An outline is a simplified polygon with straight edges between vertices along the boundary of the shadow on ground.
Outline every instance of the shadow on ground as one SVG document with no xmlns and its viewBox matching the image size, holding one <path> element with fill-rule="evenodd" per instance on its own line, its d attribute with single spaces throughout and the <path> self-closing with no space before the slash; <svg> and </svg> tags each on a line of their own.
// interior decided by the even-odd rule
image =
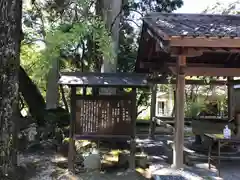
<svg viewBox="0 0 240 180">
<path fill-rule="evenodd" d="M 148 139 L 143 139 L 141 138 L 137 140 L 137 146 L 143 151 L 149 155 L 150 165 L 148 171 L 156 176 L 153 177 L 157 180 L 177 179 L 179 180 L 192 179 L 197 180 L 206 179 L 217 179 L 217 170 L 213 168 L 209 171 L 206 163 L 197 163 L 191 167 L 186 166 L 183 170 L 174 170 L 170 168 L 170 163 L 166 163 L 172 158 L 171 155 L 172 153 L 169 154 L 169 148 L 168 141 L 170 141 L 172 137 L 158 137 L 155 141 Z M 119 168 L 109 172 L 104 173 L 96 172 L 80 173 L 72 179 L 68 177 L 66 169 L 66 159 L 63 158 L 56 154 L 49 154 L 40 153 L 36 154 L 28 154 L 21 157 L 22 165 L 29 163 L 33 163 L 36 174 L 32 176 L 25 180 L 51 180 L 55 179 L 62 180 L 66 179 L 77 180 L 142 180 L 147 179 L 136 172 L 130 172 Z M 236 164 L 231 163 L 229 164 L 222 163 L 222 175 L 224 179 L 229 180 L 240 180 L 240 173 L 239 169 L 240 164 L 236 162 Z M 65 161 L 61 167 L 57 165 L 56 161 Z"/>
</svg>

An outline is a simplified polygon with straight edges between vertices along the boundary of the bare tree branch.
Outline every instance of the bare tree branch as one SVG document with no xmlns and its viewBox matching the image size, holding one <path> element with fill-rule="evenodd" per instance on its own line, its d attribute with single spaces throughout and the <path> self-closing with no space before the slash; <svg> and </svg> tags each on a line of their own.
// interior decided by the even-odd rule
<svg viewBox="0 0 240 180">
<path fill-rule="evenodd" d="M 35 1 L 32 1 L 33 6 L 34 6 L 40 15 L 39 18 L 40 16 L 40 20 L 42 25 L 41 30 L 43 35 L 44 41 L 46 36 L 45 25 L 43 17 L 43 14 L 41 10 L 38 6 Z"/>
<path fill-rule="evenodd" d="M 146 106 L 148 107 L 142 109 L 138 112 L 137 113 L 137 117 L 144 111 L 148 109 L 150 106 Z"/>
<path fill-rule="evenodd" d="M 112 29 L 118 17 L 119 19 L 119 16 L 121 16 L 124 10 L 127 6 L 128 5 L 123 5 L 121 9 L 117 15 L 117 16 L 116 15 L 112 23 L 110 28 L 110 32 L 112 32 Z M 138 11 L 133 9 L 129 9 L 129 11 L 135 12 L 138 13 L 142 18 L 143 16 L 143 14 L 142 13 Z M 140 27 L 137 23 L 132 20 L 126 18 L 125 20 L 134 22 L 136 26 L 137 25 L 139 27 Z"/>
<path fill-rule="evenodd" d="M 126 21 L 133 22 L 136 26 L 140 28 L 141 26 L 137 24 L 134 20 L 125 18 L 124 20 Z"/>
</svg>

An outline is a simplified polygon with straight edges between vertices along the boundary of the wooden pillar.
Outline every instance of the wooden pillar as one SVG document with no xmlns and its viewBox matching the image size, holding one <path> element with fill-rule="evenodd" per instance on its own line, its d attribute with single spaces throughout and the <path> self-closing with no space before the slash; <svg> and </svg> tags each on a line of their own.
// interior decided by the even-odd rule
<svg viewBox="0 0 240 180">
<path fill-rule="evenodd" d="M 169 95 L 168 95 L 167 110 L 167 114 L 168 116 L 172 116 L 172 114 L 174 106 L 174 93 L 173 86 L 174 85 L 170 84 L 168 86 L 168 91 Z M 170 112 L 171 109 L 171 114 Z"/>
<path fill-rule="evenodd" d="M 174 97 L 174 101 L 172 102 L 174 102 L 173 109 L 171 115 L 172 117 L 176 117 L 176 87 L 173 92 L 174 94 L 173 93 Z"/>
<path fill-rule="evenodd" d="M 72 87 L 71 90 L 71 99 L 70 97 L 71 103 L 71 117 L 70 122 L 69 137 L 69 141 L 68 158 L 68 170 L 72 172 L 74 172 L 75 168 L 74 170 L 75 152 L 75 143 L 74 136 L 75 130 L 76 114 L 76 87 Z"/>
<path fill-rule="evenodd" d="M 234 118 L 235 111 L 235 107 L 234 98 L 235 100 L 234 95 L 234 88 L 232 83 L 228 83 L 228 92 L 227 90 L 228 94 L 228 119 L 230 120 Z M 233 79 L 234 78 L 230 77 L 228 78 L 228 82 L 232 81 Z"/>
<path fill-rule="evenodd" d="M 154 136 L 156 124 L 154 117 L 156 116 L 156 102 L 157 90 L 157 86 L 158 85 L 154 84 L 151 89 L 151 104 L 150 119 L 150 127 L 149 132 L 150 130 L 149 134 L 150 138 L 154 139 Z"/>
<path fill-rule="evenodd" d="M 174 137 L 173 156 L 173 164 L 172 166 L 177 169 L 183 168 L 183 159 L 184 135 L 184 116 L 185 96 L 185 76 L 183 71 L 182 70 L 182 66 L 183 68 L 186 64 L 186 56 L 184 56 L 180 55 L 177 60 L 177 75 L 176 94 L 176 107 L 175 123 L 175 132 Z"/>
<path fill-rule="evenodd" d="M 132 132 L 130 142 L 130 151 L 129 166 L 130 170 L 136 171 L 135 170 L 135 161 L 136 145 L 135 139 L 136 133 L 136 123 L 137 113 L 136 96 L 136 90 L 134 87 L 132 90 L 132 111 L 131 115 L 132 117 L 131 121 L 132 125 Z"/>
</svg>

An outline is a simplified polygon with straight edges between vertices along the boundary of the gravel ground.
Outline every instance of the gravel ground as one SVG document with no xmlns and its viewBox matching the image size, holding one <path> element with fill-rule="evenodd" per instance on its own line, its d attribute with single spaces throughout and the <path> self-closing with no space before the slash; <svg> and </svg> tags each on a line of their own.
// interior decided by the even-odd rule
<svg viewBox="0 0 240 180">
<path fill-rule="evenodd" d="M 153 171 L 151 171 L 156 180 L 168 180 L 172 179 L 181 180 L 197 180 L 214 179 L 214 180 L 218 179 L 216 170 L 212 169 L 212 171 L 210 171 L 207 169 L 202 168 L 198 167 L 187 167 L 187 166 L 182 170 L 175 170 L 171 168 L 168 164 L 164 165 L 161 165 L 161 167 L 159 167 L 155 166 L 155 170 L 153 167 L 152 170 Z M 159 164 L 157 165 L 159 166 Z"/>
<path fill-rule="evenodd" d="M 30 163 L 35 165 L 36 173 L 30 177 L 26 178 L 26 180 L 52 180 L 56 179 L 61 180 L 100 180 L 144 180 L 147 179 L 137 173 L 118 170 L 117 172 L 113 173 L 101 173 L 97 172 L 91 173 L 82 173 L 77 176 L 70 176 L 63 168 L 62 171 L 57 171 L 60 169 L 56 166 L 56 162 L 67 160 L 62 157 L 58 155 L 49 153 L 50 154 L 39 153 L 37 154 L 29 154 L 22 156 L 21 155 L 19 159 L 20 165 L 22 165 Z M 217 176 L 217 170 L 213 168 L 209 171 L 206 163 L 198 164 L 192 167 L 186 167 L 182 170 L 173 170 L 170 165 L 165 162 L 167 158 L 164 152 L 165 152 L 166 148 L 164 144 L 168 141 L 165 137 L 163 139 L 162 137 L 157 140 L 159 141 L 154 141 L 147 139 L 138 140 L 138 144 L 150 157 L 152 164 L 149 169 L 150 173 L 153 174 L 156 180 L 175 180 L 173 179 L 182 180 L 213 180 L 222 179 Z M 240 180 L 240 162 L 232 163 L 234 162 L 228 163 L 222 162 L 221 175 L 223 180 Z"/>
<path fill-rule="evenodd" d="M 170 165 L 166 163 L 166 159 L 167 160 L 171 161 L 171 155 L 169 155 L 173 153 L 166 152 L 169 147 L 166 142 L 172 140 L 172 138 L 167 136 L 163 137 L 164 136 L 158 136 L 156 141 L 146 140 L 141 140 L 140 142 L 142 143 L 142 147 L 147 154 L 149 154 L 153 161 L 152 174 L 156 174 L 155 179 L 158 180 L 176 179 L 183 180 L 181 179 L 198 180 L 202 180 L 200 179 L 209 180 L 240 180 L 240 162 L 238 161 L 224 162 L 223 160 L 221 163 L 221 177 L 218 177 L 218 173 L 216 168 L 215 170 L 214 166 L 210 171 L 208 168 L 208 164 L 206 163 L 197 163 L 192 167 L 187 167 L 182 171 L 176 171 L 170 168 Z M 187 141 L 191 141 L 191 138 L 187 139 L 185 140 Z M 167 154 L 168 154 L 167 157 L 163 155 Z"/>
<path fill-rule="evenodd" d="M 31 164 L 35 166 L 35 169 L 36 171 L 32 177 L 29 177 L 29 171 L 28 174 L 26 176 L 26 180 L 53 180 L 52 173 L 56 171 L 56 167 L 55 167 L 53 162 L 57 159 L 57 156 L 52 154 L 46 154 L 40 153 L 42 154 L 33 154 L 21 155 L 19 159 L 19 163 L 21 166 L 25 166 L 27 164 Z"/>
<path fill-rule="evenodd" d="M 192 180 L 213 179 L 217 179 L 217 173 L 216 169 L 213 169 L 209 170 L 206 168 L 202 166 L 187 167 L 187 166 L 182 170 L 173 170 L 167 162 L 171 163 L 172 159 L 172 153 L 173 152 L 169 151 L 170 145 L 169 147 L 168 142 L 172 140 L 172 137 L 168 136 L 158 136 L 155 141 L 147 139 L 143 140 L 139 140 L 137 141 L 141 144 L 140 145 L 146 154 L 147 153 L 150 157 L 152 163 L 153 163 L 150 167 L 150 173 L 153 174 L 155 179 L 158 180 L 178 179 L 181 180 Z"/>
<path fill-rule="evenodd" d="M 51 154 L 50 155 L 42 154 L 27 154 L 29 155 L 21 156 L 20 159 L 21 165 L 23 165 L 29 163 L 34 163 L 36 167 L 36 174 L 33 176 L 26 179 L 31 180 L 55 180 L 53 179 L 66 180 L 71 178 L 69 177 L 74 177 L 73 180 L 123 180 L 121 179 L 128 180 L 145 180 L 146 178 L 137 173 L 133 172 L 124 171 L 120 170 L 116 172 L 112 173 L 101 173 L 97 172 L 89 173 L 82 173 L 77 176 L 72 176 L 66 173 L 66 171 L 62 171 L 61 173 L 57 174 L 56 173 L 57 168 L 56 166 L 56 162 L 60 161 L 65 159 L 59 156 Z M 181 180 L 189 179 L 192 180 L 200 180 L 203 178 L 201 178 L 196 174 L 188 170 L 180 171 L 175 171 L 170 168 L 166 168 L 170 166 L 162 161 L 157 164 L 151 166 L 151 173 L 160 175 L 158 180 L 178 179 Z M 55 174 L 54 178 L 53 174 Z"/>
<path fill-rule="evenodd" d="M 204 179 L 198 176 L 198 175 L 188 171 L 176 171 L 172 169 L 168 168 L 164 168 L 154 173 L 155 174 L 154 177 L 156 180 L 201 180 Z"/>
<path fill-rule="evenodd" d="M 224 162 L 222 163 L 221 161 L 221 175 L 224 180 L 240 180 L 240 162 L 238 161 L 233 161 L 231 162 Z"/>
<path fill-rule="evenodd" d="M 61 162 L 65 162 L 67 160 L 63 157 L 58 155 L 52 154 L 47 154 L 42 153 L 38 154 L 33 154 L 21 155 L 19 159 L 20 164 L 21 166 L 25 166 L 30 163 L 34 164 L 36 172 L 35 173 L 31 173 L 32 177 L 26 176 L 25 180 L 123 180 L 121 179 L 128 180 L 147 180 L 137 172 L 124 171 L 120 170 L 112 173 L 105 173 L 97 172 L 81 173 L 78 175 L 73 175 L 69 173 L 68 173 L 66 169 L 61 169 L 61 170 L 57 167 L 57 163 Z"/>
</svg>

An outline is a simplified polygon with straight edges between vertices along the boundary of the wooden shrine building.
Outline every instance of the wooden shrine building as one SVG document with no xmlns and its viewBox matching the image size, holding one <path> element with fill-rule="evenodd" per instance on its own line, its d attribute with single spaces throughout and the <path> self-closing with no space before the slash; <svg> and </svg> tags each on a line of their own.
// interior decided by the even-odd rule
<svg viewBox="0 0 240 180">
<path fill-rule="evenodd" d="M 176 107 L 175 112 L 176 116 L 175 121 L 175 130 L 173 156 L 173 166 L 177 168 L 183 168 L 184 129 L 185 81 L 186 76 L 218 76 L 228 77 L 228 81 L 232 81 L 233 77 L 240 77 L 240 16 L 234 15 L 219 15 L 197 14 L 179 14 L 157 13 L 152 13 L 143 18 L 143 24 L 138 56 L 136 64 L 136 72 L 143 73 L 161 74 L 162 81 L 168 74 L 176 76 Z M 230 110 L 230 117 L 234 115 L 233 110 Z M 229 92 L 230 94 L 232 88 L 230 86 Z M 229 104 L 231 108 L 231 100 L 230 99 Z"/>
<path fill-rule="evenodd" d="M 149 86 L 147 82 L 146 75 L 131 73 L 92 73 L 70 72 L 61 73 L 59 84 L 71 86 L 71 111 L 69 152 L 68 159 L 68 170 L 74 171 L 74 153 L 75 140 L 96 140 L 119 141 L 130 141 L 130 168 L 135 170 L 135 133 L 137 108 L 136 101 L 136 88 L 141 88 Z M 102 93 L 94 93 L 93 90 L 95 88 L 115 88 L 115 90 L 122 88 L 132 88 L 130 92 L 121 91 L 121 92 L 104 94 Z M 80 90 L 84 88 L 91 88 L 92 92 L 85 94 L 80 94 Z"/>
</svg>

